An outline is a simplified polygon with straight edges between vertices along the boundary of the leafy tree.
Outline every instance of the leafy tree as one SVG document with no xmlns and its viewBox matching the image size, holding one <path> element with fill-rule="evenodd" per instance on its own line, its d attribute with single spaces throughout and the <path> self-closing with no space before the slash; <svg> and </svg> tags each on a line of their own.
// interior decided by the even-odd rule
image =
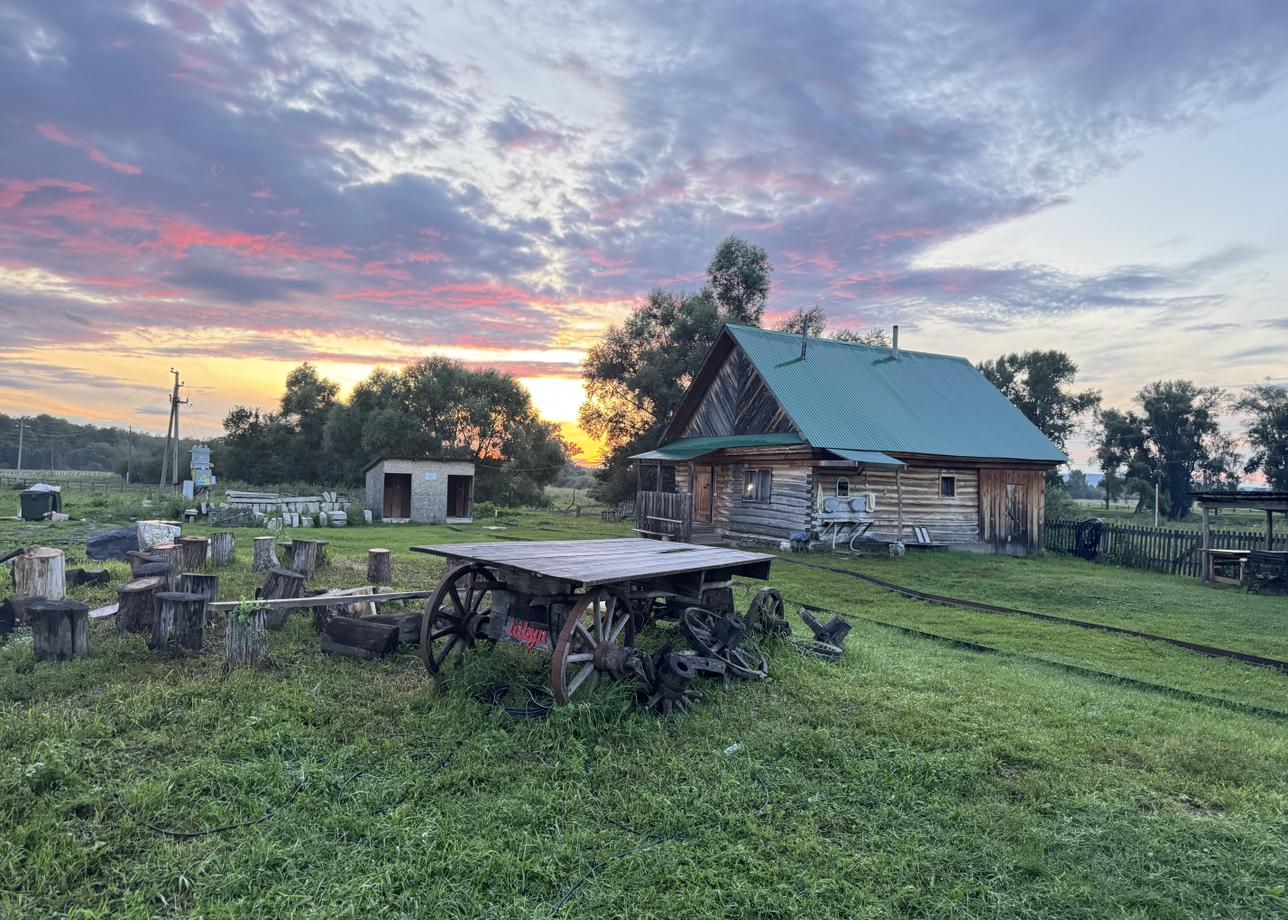
<svg viewBox="0 0 1288 920">
<path fill-rule="evenodd" d="M 821 306 L 815 305 L 808 308 L 801 307 L 794 310 L 775 326 L 775 330 L 799 335 L 803 334 L 817 337 L 823 335 L 826 327 L 826 316 Z"/>
<path fill-rule="evenodd" d="M 1078 367 L 1066 353 L 1055 350 L 1033 350 L 1022 353 L 1007 353 L 995 360 L 981 362 L 978 366 L 980 371 L 1055 444 L 1064 452 L 1067 439 L 1073 432 L 1082 416 L 1100 404 L 1100 393 L 1093 389 L 1078 391 L 1072 389 Z"/>
<path fill-rule="evenodd" d="M 324 429 L 332 409 L 336 405 L 339 388 L 337 384 L 320 376 L 313 365 L 306 362 L 293 369 L 286 378 L 286 387 L 280 403 L 280 417 L 295 430 L 288 452 L 297 479 L 313 482 L 322 481 L 331 463 L 323 450 Z"/>
<path fill-rule="evenodd" d="M 1101 429 L 1097 437 L 1097 456 L 1106 475 L 1122 475 L 1126 492 L 1138 494 L 1137 511 L 1152 507 L 1154 483 L 1160 485 L 1160 511 L 1171 520 L 1183 519 L 1192 505 L 1188 494 L 1200 474 L 1212 481 L 1227 481 L 1234 444 L 1219 431 L 1218 413 L 1225 394 L 1217 387 L 1200 387 L 1188 380 L 1156 381 L 1143 388 L 1135 397 L 1141 412 L 1123 412 L 1111 409 L 1101 413 Z"/>
<path fill-rule="evenodd" d="M 857 330 L 844 328 L 833 331 L 829 336 L 835 340 L 879 347 L 890 347 L 891 341 L 888 333 L 884 328 L 872 327 L 867 329 Z"/>
<path fill-rule="evenodd" d="M 628 456 L 653 445 L 661 435 L 724 323 L 758 324 L 767 298 L 771 268 L 765 250 L 732 236 L 721 244 L 708 268 L 708 286 L 693 294 L 678 294 L 658 289 L 621 324 L 612 326 L 589 351 L 582 367 L 587 399 L 578 410 L 582 428 L 605 443 L 605 459 L 597 473 L 596 495 L 603 501 L 616 501 L 633 495 L 635 486 Z"/>
<path fill-rule="evenodd" d="M 1252 450 L 1244 467 L 1246 473 L 1263 473 L 1270 488 L 1279 491 L 1288 491 L 1288 390 L 1283 385 L 1267 383 L 1246 388 L 1234 407 L 1250 419 L 1245 433 Z"/>
<path fill-rule="evenodd" d="M 730 322 L 747 325 L 759 325 L 767 302 L 772 268 L 766 250 L 731 234 L 720 244 L 707 268 L 707 274 L 712 296 L 725 318 Z"/>
</svg>

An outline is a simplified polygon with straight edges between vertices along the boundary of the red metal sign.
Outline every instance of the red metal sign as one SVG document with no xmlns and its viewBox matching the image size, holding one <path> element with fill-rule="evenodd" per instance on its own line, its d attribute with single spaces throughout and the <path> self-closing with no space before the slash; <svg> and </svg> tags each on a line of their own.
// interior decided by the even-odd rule
<svg viewBox="0 0 1288 920">
<path fill-rule="evenodd" d="M 549 648 L 549 633 L 547 629 L 541 628 L 523 620 L 511 619 L 507 625 L 507 637 L 511 640 L 524 645 L 531 649 L 538 647 Z"/>
</svg>

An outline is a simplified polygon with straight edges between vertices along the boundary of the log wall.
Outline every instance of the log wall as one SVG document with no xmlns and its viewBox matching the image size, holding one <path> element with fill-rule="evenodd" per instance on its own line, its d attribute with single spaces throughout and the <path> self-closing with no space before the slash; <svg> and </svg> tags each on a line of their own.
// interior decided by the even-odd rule
<svg viewBox="0 0 1288 920">
<path fill-rule="evenodd" d="M 795 432 L 795 427 L 742 350 L 736 347 L 725 360 L 682 433 L 683 438 L 726 435 Z"/>
<path fill-rule="evenodd" d="M 903 494 L 903 541 L 914 542 L 912 528 L 918 526 L 927 528 L 932 543 L 941 544 L 979 543 L 979 471 L 973 468 L 946 466 L 909 466 L 900 472 Z M 821 468 L 815 472 L 816 487 L 812 521 L 815 531 L 821 533 L 825 525 L 822 508 L 824 499 L 836 495 L 836 482 L 847 477 L 851 496 L 874 491 L 876 498 L 875 514 L 854 514 L 855 520 L 875 520 L 868 535 L 883 540 L 895 541 L 898 535 L 898 493 L 894 468 L 871 467 L 858 471 Z M 945 475 L 956 476 L 956 495 L 940 497 L 940 478 Z"/>
<path fill-rule="evenodd" d="M 790 539 L 791 533 L 809 530 L 813 493 L 813 470 L 808 464 L 797 462 L 766 462 L 717 466 L 716 473 L 713 524 L 720 533 L 733 540 L 781 542 Z M 744 469 L 772 469 L 771 498 L 766 502 L 750 502 L 743 499 Z"/>
</svg>

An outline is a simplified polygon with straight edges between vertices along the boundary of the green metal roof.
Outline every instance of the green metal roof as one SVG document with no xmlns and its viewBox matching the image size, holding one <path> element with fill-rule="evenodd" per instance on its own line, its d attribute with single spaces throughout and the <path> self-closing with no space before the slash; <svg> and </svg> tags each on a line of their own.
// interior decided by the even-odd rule
<svg viewBox="0 0 1288 920">
<path fill-rule="evenodd" d="M 1067 458 L 968 361 L 963 358 L 901 350 L 895 359 L 890 349 L 809 337 L 805 358 L 801 358 L 801 336 L 730 324 L 726 329 L 749 357 L 806 442 L 818 448 L 1057 462 Z"/>
<path fill-rule="evenodd" d="M 767 433 L 690 438 L 679 439 L 657 449 L 634 455 L 630 459 L 645 460 L 687 460 L 727 448 L 800 445 L 805 443 L 796 433 Z"/>
<path fill-rule="evenodd" d="M 860 451 L 837 448 L 828 448 L 829 452 L 839 457 L 868 465 L 875 466 L 906 467 L 905 463 L 880 452 L 872 451 Z"/>
</svg>

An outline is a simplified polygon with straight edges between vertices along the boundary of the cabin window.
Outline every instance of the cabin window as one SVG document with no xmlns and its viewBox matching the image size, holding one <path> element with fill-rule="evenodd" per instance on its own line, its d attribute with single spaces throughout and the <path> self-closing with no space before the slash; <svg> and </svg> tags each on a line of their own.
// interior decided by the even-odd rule
<svg viewBox="0 0 1288 920">
<path fill-rule="evenodd" d="M 837 497 L 848 497 L 850 493 L 849 479 L 842 477 L 837 480 L 836 485 L 835 493 Z"/>
<path fill-rule="evenodd" d="M 940 497 L 954 497 L 956 494 L 956 475 L 942 475 L 940 479 Z"/>
<path fill-rule="evenodd" d="M 744 471 L 743 500 L 749 502 L 768 502 L 771 496 L 772 474 L 770 469 L 759 469 L 749 468 Z"/>
</svg>

